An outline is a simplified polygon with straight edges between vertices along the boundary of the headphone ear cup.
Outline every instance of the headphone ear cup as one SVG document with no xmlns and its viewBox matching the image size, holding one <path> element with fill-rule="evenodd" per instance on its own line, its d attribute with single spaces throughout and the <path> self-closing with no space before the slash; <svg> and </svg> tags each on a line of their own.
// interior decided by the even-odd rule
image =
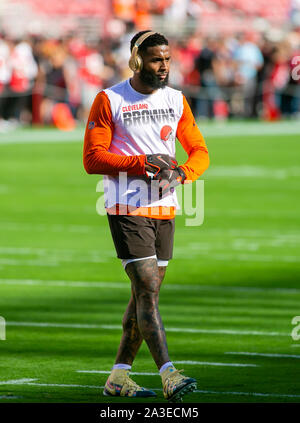
<svg viewBox="0 0 300 423">
<path fill-rule="evenodd" d="M 141 56 L 137 54 L 136 57 L 136 71 L 140 72 L 142 70 L 143 66 L 143 61 Z"/>
<path fill-rule="evenodd" d="M 133 48 L 131 56 L 129 60 L 129 65 L 130 69 L 134 72 L 136 71 L 136 65 L 137 67 L 136 59 L 138 48 L 137 46 L 133 46 L 135 47 Z"/>
<path fill-rule="evenodd" d="M 136 70 L 136 62 L 134 57 L 132 55 L 129 60 L 129 67 L 134 73 Z"/>
<path fill-rule="evenodd" d="M 141 56 L 137 54 L 138 48 L 137 46 L 134 46 L 131 56 L 129 60 L 129 65 L 130 69 L 134 72 L 140 72 L 143 66 L 143 61 Z"/>
</svg>

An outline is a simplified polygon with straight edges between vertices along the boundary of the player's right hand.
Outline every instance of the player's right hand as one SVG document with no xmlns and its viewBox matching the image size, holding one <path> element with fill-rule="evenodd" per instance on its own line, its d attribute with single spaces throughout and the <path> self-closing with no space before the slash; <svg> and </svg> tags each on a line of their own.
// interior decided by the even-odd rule
<svg viewBox="0 0 300 423">
<path fill-rule="evenodd" d="M 162 171 L 164 169 L 174 169 L 176 168 L 178 164 L 175 158 L 173 158 L 166 154 L 152 154 L 150 155 L 146 155 L 145 166 L 145 173 L 149 178 L 151 177 L 155 179 L 157 177 L 158 173 Z"/>
<path fill-rule="evenodd" d="M 162 198 L 166 193 L 170 191 L 173 192 L 174 188 L 178 185 L 184 183 L 185 179 L 186 181 L 186 176 L 184 172 L 180 167 L 176 167 L 175 169 L 164 169 L 158 174 L 156 178 L 159 182 L 159 197 Z"/>
</svg>

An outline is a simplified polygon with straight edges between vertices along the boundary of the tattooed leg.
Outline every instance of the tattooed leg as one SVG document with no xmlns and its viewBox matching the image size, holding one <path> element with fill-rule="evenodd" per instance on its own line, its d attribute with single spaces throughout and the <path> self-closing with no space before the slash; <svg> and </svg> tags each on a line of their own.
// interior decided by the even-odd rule
<svg viewBox="0 0 300 423">
<path fill-rule="evenodd" d="M 115 364 L 120 363 L 132 365 L 134 359 L 142 343 L 143 338 L 139 330 L 138 323 L 137 325 L 136 306 L 135 296 L 133 292 L 124 315 L 123 320 L 123 333 L 118 351 L 115 362 Z M 166 267 L 158 267 L 159 277 L 159 289 L 166 273 Z M 128 264 L 126 268 L 127 271 Z"/>
<path fill-rule="evenodd" d="M 156 259 L 148 259 L 129 263 L 126 267 L 126 271 L 130 278 L 132 283 L 132 288 L 135 298 L 137 323 L 140 334 L 146 342 L 149 348 L 153 358 L 159 369 L 165 362 L 170 361 L 168 353 L 165 331 L 162 322 L 158 307 L 159 295 L 159 291 L 161 283 L 161 276 L 164 277 L 165 269 L 159 271 Z"/>
<path fill-rule="evenodd" d="M 136 307 L 135 298 L 133 294 L 132 294 L 123 318 L 123 333 L 115 362 L 115 364 L 122 363 L 131 365 L 137 353 L 139 348 L 142 343 L 143 339 L 139 331 L 136 314 Z"/>
</svg>

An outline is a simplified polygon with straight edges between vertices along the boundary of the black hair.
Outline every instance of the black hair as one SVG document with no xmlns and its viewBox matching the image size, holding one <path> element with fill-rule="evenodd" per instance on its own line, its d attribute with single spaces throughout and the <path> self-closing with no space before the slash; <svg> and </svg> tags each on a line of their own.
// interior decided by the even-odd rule
<svg viewBox="0 0 300 423">
<path fill-rule="evenodd" d="M 165 37 L 165 36 L 159 33 L 154 33 L 156 34 L 151 35 L 143 41 L 140 47 L 139 46 L 139 51 L 144 52 L 145 52 L 148 47 L 158 46 L 163 45 L 169 45 L 168 41 Z M 150 30 L 146 30 L 144 31 L 140 31 L 139 33 L 135 34 L 131 41 L 130 48 L 131 52 L 139 37 L 146 33 L 152 31 Z"/>
</svg>

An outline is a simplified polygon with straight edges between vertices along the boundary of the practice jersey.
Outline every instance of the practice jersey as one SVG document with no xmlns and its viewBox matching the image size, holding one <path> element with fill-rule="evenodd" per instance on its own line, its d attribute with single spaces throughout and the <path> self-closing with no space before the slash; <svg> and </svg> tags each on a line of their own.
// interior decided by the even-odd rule
<svg viewBox="0 0 300 423">
<path fill-rule="evenodd" d="M 169 87 L 164 87 L 148 95 L 135 91 L 128 79 L 99 93 L 93 103 L 85 132 L 84 155 L 84 166 L 88 173 L 98 173 L 104 175 L 104 188 L 105 206 L 108 212 L 116 211 L 116 205 L 126 207 L 126 214 L 134 214 L 159 218 L 167 218 L 174 217 L 178 203 L 175 190 L 169 192 L 161 198 L 157 197 L 158 191 L 145 175 L 145 159 L 147 154 L 167 154 L 171 157 L 176 157 L 175 144 L 176 136 L 183 146 L 189 157 L 186 163 L 180 166 L 186 174 L 186 180 L 194 181 L 203 173 L 208 166 L 208 154 L 204 139 L 196 124 L 188 103 L 181 92 Z"/>
</svg>

